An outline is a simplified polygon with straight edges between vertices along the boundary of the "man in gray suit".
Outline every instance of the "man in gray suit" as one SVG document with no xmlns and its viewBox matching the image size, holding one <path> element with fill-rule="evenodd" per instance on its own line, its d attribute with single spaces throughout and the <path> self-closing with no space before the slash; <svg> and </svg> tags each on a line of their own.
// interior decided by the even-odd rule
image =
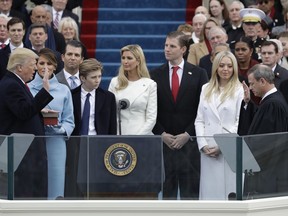
<svg viewBox="0 0 288 216">
<path fill-rule="evenodd" d="M 67 43 L 65 49 L 64 54 L 62 54 L 62 60 L 64 63 L 64 69 L 57 74 L 56 76 L 59 82 L 66 85 L 71 89 L 78 87 L 81 83 L 79 76 L 79 66 L 83 61 L 83 49 L 82 45 L 79 41 L 73 40 L 68 42 Z"/>
</svg>

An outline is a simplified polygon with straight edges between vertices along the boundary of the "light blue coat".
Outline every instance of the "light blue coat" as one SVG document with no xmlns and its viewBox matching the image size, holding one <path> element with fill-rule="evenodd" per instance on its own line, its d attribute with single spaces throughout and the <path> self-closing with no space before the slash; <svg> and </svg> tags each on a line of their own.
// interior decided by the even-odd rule
<svg viewBox="0 0 288 216">
<path fill-rule="evenodd" d="M 60 196 L 64 196 L 65 173 L 66 153 L 66 149 L 65 136 L 54 135 L 56 136 L 46 137 L 46 145 L 48 161 L 48 199 L 54 199 Z M 58 120 L 59 124 L 64 128 L 67 136 L 69 137 L 74 129 L 74 123 L 73 106 L 71 93 L 68 87 L 63 84 L 59 83 L 54 75 L 49 81 L 50 85 L 50 93 L 54 98 L 47 106 L 46 108 L 55 110 L 59 112 L 59 116 Z M 36 73 L 34 80 L 29 83 L 28 85 L 33 96 L 43 87 L 43 82 L 41 77 Z"/>
</svg>

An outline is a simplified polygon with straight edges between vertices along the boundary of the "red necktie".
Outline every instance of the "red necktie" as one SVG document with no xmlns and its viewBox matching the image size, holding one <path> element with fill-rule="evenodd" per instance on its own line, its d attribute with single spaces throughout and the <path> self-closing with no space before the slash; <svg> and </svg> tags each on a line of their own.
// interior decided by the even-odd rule
<svg viewBox="0 0 288 216">
<path fill-rule="evenodd" d="M 172 69 L 173 69 L 172 78 L 172 93 L 175 103 L 176 101 L 176 100 L 179 88 L 179 78 L 177 72 L 179 68 L 179 66 L 173 66 Z"/>
<path fill-rule="evenodd" d="M 25 85 L 28 91 L 30 92 L 30 89 L 27 83 L 25 83 Z"/>
<path fill-rule="evenodd" d="M 5 48 L 6 44 L 4 43 L 3 43 L 0 45 L 1 49 Z"/>
</svg>

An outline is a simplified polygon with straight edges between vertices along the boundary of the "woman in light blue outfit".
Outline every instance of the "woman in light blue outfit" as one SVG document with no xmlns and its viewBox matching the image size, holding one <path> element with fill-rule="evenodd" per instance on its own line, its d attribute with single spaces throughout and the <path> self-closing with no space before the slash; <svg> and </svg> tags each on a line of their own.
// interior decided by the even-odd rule
<svg viewBox="0 0 288 216">
<path fill-rule="evenodd" d="M 42 88 L 43 78 L 45 71 L 49 73 L 50 77 L 49 81 L 50 85 L 50 94 L 55 98 L 47 105 L 47 109 L 59 111 L 58 125 L 53 125 L 45 126 L 46 143 L 48 166 L 48 199 L 55 199 L 60 197 L 64 197 L 65 170 L 66 156 L 66 146 L 65 139 L 70 136 L 74 128 L 73 106 L 71 93 L 68 87 L 63 84 L 59 83 L 56 77 L 53 73 L 57 66 L 57 61 L 55 55 L 50 49 L 45 48 L 39 51 L 39 58 L 37 64 L 37 72 L 33 81 L 28 84 L 31 92 L 34 96 Z"/>
</svg>

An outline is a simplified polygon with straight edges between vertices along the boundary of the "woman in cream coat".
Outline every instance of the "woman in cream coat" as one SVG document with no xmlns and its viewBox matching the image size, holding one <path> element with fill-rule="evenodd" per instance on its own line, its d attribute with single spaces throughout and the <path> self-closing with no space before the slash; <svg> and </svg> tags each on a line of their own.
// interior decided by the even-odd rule
<svg viewBox="0 0 288 216">
<path fill-rule="evenodd" d="M 152 135 L 152 130 L 156 122 L 157 112 L 157 87 L 155 82 L 151 79 L 146 65 L 145 58 L 142 48 L 138 45 L 127 45 L 121 49 L 121 65 L 119 69 L 119 73 L 117 77 L 112 78 L 108 90 L 115 94 L 117 104 L 119 105 L 119 101 L 125 99 L 129 101 L 129 108 L 121 110 L 121 135 Z M 118 133 L 119 135 L 119 121 L 117 126 Z M 117 122 L 120 119 L 118 115 Z"/>
<path fill-rule="evenodd" d="M 238 79 L 238 68 L 236 59 L 231 52 L 222 51 L 215 57 L 212 68 L 212 76 L 208 84 L 203 85 L 195 124 L 197 139 L 199 149 L 201 153 L 200 191 L 200 199 L 217 200 L 228 200 L 228 195 L 232 192 L 236 193 L 236 176 L 231 169 L 221 153 L 220 150 L 215 141 L 211 136 L 215 134 L 228 133 L 237 133 L 237 132 L 241 103 L 243 99 L 243 89 L 241 84 Z"/>
</svg>

